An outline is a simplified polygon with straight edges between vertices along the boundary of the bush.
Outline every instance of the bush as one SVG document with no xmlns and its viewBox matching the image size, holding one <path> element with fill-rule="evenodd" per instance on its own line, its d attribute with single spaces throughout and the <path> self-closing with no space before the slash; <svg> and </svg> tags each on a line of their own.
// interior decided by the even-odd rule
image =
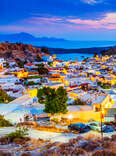
<svg viewBox="0 0 116 156">
<path fill-rule="evenodd" d="M 73 155 L 77 156 L 76 155 L 78 156 L 79 155 L 86 155 L 86 151 L 83 149 L 79 148 L 75 148 L 75 149 L 72 154 Z"/>
<path fill-rule="evenodd" d="M 103 83 L 101 82 L 97 82 L 98 87 L 99 86 L 103 85 Z"/>
<path fill-rule="evenodd" d="M 41 74 L 48 74 L 49 72 L 49 71 L 45 66 L 44 64 L 39 64 L 38 67 L 38 73 Z"/>
<path fill-rule="evenodd" d="M 5 103 L 6 102 L 7 103 L 13 101 L 11 100 L 15 100 L 9 96 L 5 91 L 0 88 L 0 103 Z"/>
<path fill-rule="evenodd" d="M 94 150 L 98 148 L 99 146 L 100 148 L 100 143 L 96 141 L 97 142 L 93 141 L 92 141 L 88 142 L 88 143 L 84 148 L 85 150 L 89 152 Z"/>
<path fill-rule="evenodd" d="M 0 156 L 12 156 L 11 153 L 3 151 L 0 151 Z"/>
<path fill-rule="evenodd" d="M 0 145 L 7 145 L 8 144 L 8 140 L 6 138 L 2 137 L 1 139 L 0 137 Z"/>
<path fill-rule="evenodd" d="M 53 62 L 48 62 L 48 65 L 52 67 L 53 66 Z"/>
<path fill-rule="evenodd" d="M 0 127 L 9 127 L 13 125 L 7 120 L 3 118 L 5 117 L 1 115 L 0 115 Z"/>
<path fill-rule="evenodd" d="M 42 57 L 41 56 L 37 56 L 36 61 L 39 62 L 43 61 Z"/>
<path fill-rule="evenodd" d="M 35 76 L 29 76 L 28 79 L 31 79 L 42 78 L 42 77 L 38 75 L 33 75 Z"/>
<path fill-rule="evenodd" d="M 24 68 L 24 64 L 27 62 L 23 61 L 19 60 L 21 59 L 16 59 L 16 61 L 17 65 L 21 68 Z"/>
<path fill-rule="evenodd" d="M 47 54 L 50 54 L 49 49 L 46 47 L 42 47 L 41 50 L 41 52 L 43 52 Z"/>
<path fill-rule="evenodd" d="M 107 83 L 108 84 L 103 84 L 102 88 L 105 89 L 110 89 L 111 87 L 111 85 Z"/>
<path fill-rule="evenodd" d="M 50 120 L 54 122 L 57 124 L 59 123 L 59 120 L 56 118 L 54 118 L 52 119 Z"/>
<path fill-rule="evenodd" d="M 86 105 L 87 104 L 86 101 L 82 101 L 81 99 L 77 98 L 73 103 L 72 105 Z"/>
<path fill-rule="evenodd" d="M 20 138 L 14 138 L 13 141 L 15 144 L 19 144 L 19 145 L 23 144 L 24 140 L 23 138 L 23 140 Z"/>
<path fill-rule="evenodd" d="M 97 85 L 102 87 L 104 89 L 110 89 L 111 88 L 111 84 L 107 83 L 97 82 Z"/>
<path fill-rule="evenodd" d="M 99 150 L 97 151 L 93 154 L 91 155 L 94 156 L 116 156 L 116 153 L 109 151 L 106 150 L 102 151 Z"/>
<path fill-rule="evenodd" d="M 32 85 L 36 85 L 38 84 L 33 81 L 29 81 L 28 84 L 24 84 L 28 86 Z"/>
<path fill-rule="evenodd" d="M 115 141 L 116 141 L 116 135 L 112 135 L 112 140 Z"/>
<path fill-rule="evenodd" d="M 21 156 L 33 156 L 29 153 L 22 153 Z"/>
<path fill-rule="evenodd" d="M 5 138 L 9 140 L 11 143 L 14 139 L 19 138 L 23 138 L 27 135 L 28 135 L 27 131 L 29 131 L 25 128 L 20 128 L 14 132 L 11 133 L 5 136 Z"/>
</svg>

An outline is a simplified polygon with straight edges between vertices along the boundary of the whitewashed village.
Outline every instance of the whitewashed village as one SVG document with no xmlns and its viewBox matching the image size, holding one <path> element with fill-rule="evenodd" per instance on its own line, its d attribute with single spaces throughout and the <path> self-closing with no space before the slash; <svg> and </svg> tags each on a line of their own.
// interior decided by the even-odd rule
<svg viewBox="0 0 116 156">
<path fill-rule="evenodd" d="M 100 56 L 96 54 L 92 57 L 83 59 L 83 61 L 78 61 L 78 57 L 75 61 L 64 61 L 58 60 L 56 55 L 44 54 L 46 55 L 40 56 L 38 61 L 27 61 L 22 68 L 15 60 L 10 59 L 0 58 L 0 119 L 0 149 L 4 150 L 6 153 L 20 155 L 24 153 L 28 155 L 55 155 L 68 155 L 67 153 L 66 147 L 72 144 L 77 146 L 78 148 L 73 155 L 78 155 L 79 152 L 86 156 L 86 150 L 91 155 L 91 149 L 101 147 L 100 143 L 91 140 L 91 147 L 85 150 L 79 150 L 79 148 L 84 148 L 84 143 L 87 144 L 87 137 L 100 139 L 102 136 L 102 139 L 109 137 L 116 139 L 115 133 L 116 134 L 115 128 L 116 124 L 116 55 L 110 55 Z M 26 138 L 15 137 L 15 139 L 6 139 L 9 137 L 16 131 L 21 131 L 24 135 L 26 130 L 28 134 Z M 57 94 L 60 98 L 61 106 L 58 106 L 55 102 L 53 96 L 58 90 L 62 94 Z M 48 103 L 50 99 L 53 100 L 52 104 Z M 76 144 L 75 142 L 80 140 L 80 143 Z M 82 137 L 85 136 L 85 141 Z M 63 106 L 63 100 L 65 104 Z"/>
</svg>

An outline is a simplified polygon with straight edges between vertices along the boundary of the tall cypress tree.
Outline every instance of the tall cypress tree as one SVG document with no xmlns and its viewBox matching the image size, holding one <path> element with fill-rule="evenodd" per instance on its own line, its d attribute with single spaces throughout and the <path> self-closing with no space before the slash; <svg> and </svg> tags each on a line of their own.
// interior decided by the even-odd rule
<svg viewBox="0 0 116 156">
<path fill-rule="evenodd" d="M 48 87 L 44 87 L 44 88 L 40 90 L 40 94 L 38 89 L 38 96 L 39 94 L 38 98 L 39 98 L 41 102 L 41 98 L 43 103 L 44 102 L 45 103 L 45 107 L 44 111 L 47 113 L 55 114 L 56 113 L 66 113 L 67 111 L 67 101 L 68 99 L 66 90 L 62 87 L 60 87 L 56 90 Z"/>
</svg>

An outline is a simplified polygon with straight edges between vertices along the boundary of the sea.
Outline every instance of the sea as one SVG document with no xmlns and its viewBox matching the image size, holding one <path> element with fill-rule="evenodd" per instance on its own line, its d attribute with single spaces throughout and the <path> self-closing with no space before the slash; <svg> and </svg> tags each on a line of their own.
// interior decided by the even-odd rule
<svg viewBox="0 0 116 156">
<path fill-rule="evenodd" d="M 31 44 L 35 46 L 41 47 L 56 48 L 72 49 L 88 48 L 101 47 L 107 47 L 114 46 L 116 45 L 116 41 L 70 41 L 64 40 L 66 41 L 56 41 L 52 42 L 40 41 L 32 43 Z M 74 62 L 77 58 L 78 61 L 82 61 L 83 59 L 89 57 L 91 57 L 95 54 L 80 53 L 81 54 L 77 53 L 70 53 L 66 54 L 60 53 L 58 55 L 57 53 L 57 58 L 61 60 L 66 61 L 73 60 Z"/>
<path fill-rule="evenodd" d="M 93 57 L 94 54 L 78 53 L 70 53 L 66 54 L 65 52 L 65 54 L 59 53 L 60 54 L 56 54 L 58 60 L 67 61 L 75 61 L 77 58 L 77 62 L 78 60 L 79 62 L 83 60 L 88 57 Z"/>
<path fill-rule="evenodd" d="M 65 40 L 67 41 L 53 41 L 55 42 L 51 41 L 53 42 L 48 41 L 50 42 L 46 41 L 48 42 L 44 41 L 39 41 L 35 43 L 32 43 L 37 46 L 37 45 L 40 46 L 45 46 L 51 48 L 58 48 L 71 49 L 75 49 L 86 48 L 101 47 L 115 46 L 116 45 L 116 41 L 71 41 Z"/>
</svg>

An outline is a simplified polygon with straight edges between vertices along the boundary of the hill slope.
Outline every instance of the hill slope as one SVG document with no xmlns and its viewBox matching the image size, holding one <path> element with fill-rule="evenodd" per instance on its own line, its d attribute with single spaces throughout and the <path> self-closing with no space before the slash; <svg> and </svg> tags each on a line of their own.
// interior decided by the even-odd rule
<svg viewBox="0 0 116 156">
<path fill-rule="evenodd" d="M 34 47 L 32 45 L 19 43 L 10 43 L 6 42 L 4 43 L 0 43 L 0 57 L 4 57 L 7 60 L 14 60 L 19 59 L 23 61 L 35 61 L 37 57 L 37 56 L 41 56 L 46 54 L 42 53 L 40 48 Z"/>
<path fill-rule="evenodd" d="M 113 47 L 107 50 L 104 50 L 100 53 L 103 55 L 115 55 L 116 53 L 116 46 L 114 47 Z"/>
</svg>

